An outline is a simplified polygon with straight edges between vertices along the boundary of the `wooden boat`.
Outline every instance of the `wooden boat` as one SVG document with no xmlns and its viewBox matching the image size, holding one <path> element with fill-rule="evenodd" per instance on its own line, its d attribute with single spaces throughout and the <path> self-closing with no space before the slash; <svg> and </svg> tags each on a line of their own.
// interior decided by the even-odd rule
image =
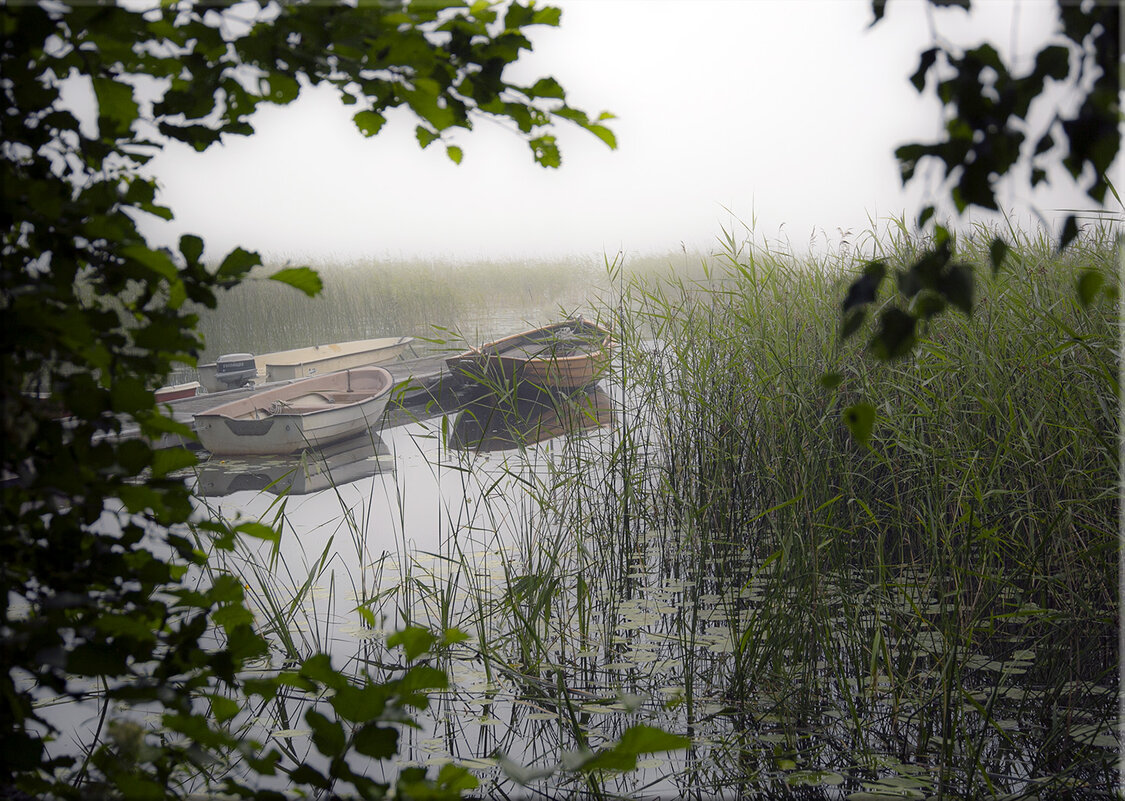
<svg viewBox="0 0 1125 801">
<path fill-rule="evenodd" d="M 608 367 L 613 345 L 610 330 L 579 317 L 503 338 L 449 358 L 446 363 L 453 374 L 479 383 L 510 385 L 520 382 L 527 382 L 545 389 L 562 390 L 586 387 L 596 382 Z"/>
<path fill-rule="evenodd" d="M 304 379 L 259 392 L 194 415 L 195 430 L 203 447 L 214 455 L 281 455 L 330 444 L 366 431 L 381 421 L 394 381 L 390 373 L 381 367 L 369 366 Z"/>
<path fill-rule="evenodd" d="M 154 391 L 156 402 L 163 403 L 193 397 L 197 394 L 201 386 L 200 382 L 196 381 L 164 386 L 159 388 Z"/>
<path fill-rule="evenodd" d="M 399 357 L 413 341 L 412 337 L 402 336 L 360 340 L 313 346 L 257 355 L 247 354 L 230 354 L 213 363 L 198 365 L 199 380 L 210 393 L 241 386 L 248 382 L 270 382 L 295 379 L 358 367 L 384 363 Z M 248 360 L 253 360 L 252 372 L 246 371 Z"/>
</svg>

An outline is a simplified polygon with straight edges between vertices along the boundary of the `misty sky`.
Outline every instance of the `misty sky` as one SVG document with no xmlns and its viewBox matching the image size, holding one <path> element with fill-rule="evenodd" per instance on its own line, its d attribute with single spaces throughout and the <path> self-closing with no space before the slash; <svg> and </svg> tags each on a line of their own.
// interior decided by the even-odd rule
<svg viewBox="0 0 1125 801">
<path fill-rule="evenodd" d="M 933 11 L 917 0 L 894 0 L 875 29 L 869 0 L 689 0 L 562 0 L 562 27 L 534 29 L 534 51 L 505 76 L 530 80 L 550 73 L 562 83 L 572 104 L 589 112 L 613 111 L 619 148 L 612 152 L 594 137 L 568 124 L 558 130 L 564 163 L 559 171 L 537 167 L 523 142 L 500 124 L 481 120 L 473 132 L 457 131 L 450 140 L 466 151 L 462 165 L 452 164 L 439 144 L 420 151 L 409 115 L 393 113 L 380 135 L 367 140 L 354 129 L 349 110 L 328 90 L 308 90 L 289 107 L 263 106 L 252 121 L 258 132 L 200 154 L 174 143 L 151 165 L 177 218 L 171 226 L 147 226 L 156 241 L 173 242 L 182 231 L 202 234 L 213 256 L 239 244 L 274 259 L 356 260 L 364 257 L 509 258 L 711 249 L 725 226 L 744 236 L 747 225 L 768 240 L 788 240 L 797 251 L 903 211 L 916 214 L 927 187 L 902 191 L 892 151 L 898 143 L 935 138 L 941 126 L 937 101 L 919 96 L 907 80 L 935 33 L 965 46 L 987 39 L 1027 64 L 1053 27 L 1054 2 L 987 0 L 969 17 L 959 9 Z M 1031 194 L 1004 189 L 1000 201 L 1023 214 L 1029 201 L 1053 224 L 1062 216 L 1052 210 L 1090 204 L 1080 192 Z"/>
</svg>

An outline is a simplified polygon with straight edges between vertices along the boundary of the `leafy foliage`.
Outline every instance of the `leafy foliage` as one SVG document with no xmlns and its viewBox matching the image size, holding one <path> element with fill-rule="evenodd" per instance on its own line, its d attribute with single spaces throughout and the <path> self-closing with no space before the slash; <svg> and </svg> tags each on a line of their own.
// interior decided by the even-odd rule
<svg viewBox="0 0 1125 801">
<path fill-rule="evenodd" d="M 940 41 L 920 55 L 918 68 L 909 79 L 920 94 L 932 88 L 946 111 L 945 135 L 937 142 L 904 144 L 895 151 L 904 184 L 915 178 L 919 164 L 927 160 L 940 162 L 950 200 L 959 214 L 972 206 L 997 211 L 996 183 L 1019 168 L 1028 170 L 1031 188 L 1048 180 L 1048 160 L 1058 157 L 1072 178 L 1085 186 L 1086 195 L 1100 205 L 1114 189 L 1106 175 L 1121 149 L 1118 134 L 1121 7 L 1114 3 L 1077 4 L 1058 0 L 1060 31 L 1056 39 L 1039 51 L 1029 72 L 1020 74 L 1007 65 L 993 46 L 986 42 L 965 51 Z M 879 361 L 900 359 L 914 352 L 917 329 L 952 306 L 967 315 L 973 314 L 973 267 L 955 259 L 955 239 L 950 230 L 934 221 L 936 207 L 928 204 L 918 215 L 918 228 L 933 230 L 931 245 L 913 263 L 897 271 L 897 296 L 883 304 L 866 350 Z M 860 330 L 886 273 L 885 264 L 869 263 L 849 287 L 842 305 L 841 340 Z M 1066 84 L 1069 96 L 1055 104 L 1045 123 L 1036 123 L 1039 105 L 1049 102 L 1045 94 L 1054 82 Z M 1083 305 L 1090 304 L 1105 280 L 1100 275 L 1084 275 L 1077 289 Z M 994 272 L 1001 267 L 1011 247 L 998 236 L 991 242 L 990 259 Z M 1074 213 L 1065 219 L 1058 244 L 1061 251 L 1080 234 Z M 971 0 L 929 0 L 934 7 L 953 6 L 969 11 Z M 887 0 L 873 0 L 874 26 L 885 15 Z"/>
<path fill-rule="evenodd" d="M 380 797 L 388 789 L 355 774 L 345 757 L 350 750 L 380 759 L 395 745 L 385 720 L 404 724 L 443 677 L 428 668 L 410 667 L 397 682 L 351 684 L 322 657 L 312 657 L 297 671 L 251 682 L 240 677 L 247 663 L 268 653 L 235 579 L 221 575 L 209 587 L 189 589 L 184 579 L 201 571 L 206 560 L 182 530 L 192 513 L 188 489 L 170 473 L 196 461 L 187 449 L 157 450 L 162 435 L 191 436 L 189 429 L 156 405 L 152 388 L 178 363 L 193 364 L 203 344 L 185 302 L 214 309 L 220 292 L 243 281 L 261 260 L 241 247 L 212 263 L 199 236 L 182 236 L 177 251 L 149 246 L 135 225 L 140 214 L 173 217 L 157 200 L 157 185 L 137 171 L 169 140 L 204 150 L 228 136 L 252 134 L 251 116 L 261 103 L 290 104 L 306 86 L 330 83 L 356 111 L 354 122 L 369 137 L 381 130 L 389 109 L 404 107 L 417 119 L 423 147 L 486 116 L 508 122 L 544 167 L 562 162 L 550 131 L 559 120 L 571 121 L 613 146 L 609 129 L 568 104 L 561 86 L 551 77 L 523 86 L 505 81 L 504 69 L 531 48 L 526 28 L 560 23 L 557 8 L 461 2 L 334 5 L 260 3 L 230 2 L 119 7 L 96 4 L 4 4 L 0 10 L 0 90 L 4 98 L 0 154 L 3 350 L 3 539 L 0 543 L 0 600 L 4 613 L 0 691 L 0 791 L 90 798 L 111 786 L 128 798 L 174 797 L 185 770 L 207 775 L 219 754 L 239 754 L 252 773 L 269 776 L 283 769 L 294 784 L 326 789 L 343 780 L 365 797 Z M 249 693 L 268 698 L 285 688 L 333 688 L 335 719 L 310 710 L 314 745 L 330 762 L 326 773 L 305 763 L 282 769 L 277 751 L 263 755 L 229 726 Z M 100 703 L 106 736 L 81 761 L 56 749 L 58 732 L 36 703 L 48 694 Z M 452 767 L 433 780 L 418 770 L 402 773 L 398 794 L 444 797 L 472 785 Z M 161 743 L 157 746 L 137 723 L 117 718 L 114 710 L 139 704 L 161 710 Z M 298 266 L 270 276 L 311 295 L 321 290 L 316 273 Z M 238 532 L 218 523 L 202 524 L 218 548 L 230 549 Z M 243 796 L 278 797 L 230 779 L 226 788 Z M 450 159 L 461 161 L 461 148 L 448 145 Z M 354 696 L 355 705 L 343 709 L 336 700 Z"/>
</svg>

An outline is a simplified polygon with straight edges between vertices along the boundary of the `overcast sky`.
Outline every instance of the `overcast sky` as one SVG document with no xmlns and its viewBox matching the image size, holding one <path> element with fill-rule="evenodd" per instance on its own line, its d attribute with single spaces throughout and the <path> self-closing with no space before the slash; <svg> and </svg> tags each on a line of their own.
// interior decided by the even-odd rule
<svg viewBox="0 0 1125 801">
<path fill-rule="evenodd" d="M 940 128 L 937 101 L 919 97 L 907 80 L 936 32 L 963 45 L 989 38 L 1004 53 L 1028 61 L 1054 27 L 1054 3 L 1047 0 L 985 0 L 970 17 L 958 9 L 933 11 L 917 0 L 894 0 L 883 22 L 871 29 L 870 0 L 562 0 L 562 27 L 535 31 L 534 50 L 507 77 L 556 76 L 572 104 L 593 114 L 612 110 L 619 148 L 612 152 L 594 137 L 567 124 L 559 130 L 563 168 L 550 171 L 535 165 L 525 144 L 502 126 L 484 121 L 452 138 L 466 152 L 461 166 L 451 163 L 440 144 L 419 151 L 412 118 L 392 115 L 380 135 L 367 140 L 354 129 L 349 110 L 329 91 L 308 91 L 288 107 L 263 106 L 253 120 L 257 133 L 199 154 L 173 143 L 151 166 L 177 218 L 171 228 L 148 227 L 157 241 L 172 242 L 184 231 L 203 235 L 213 256 L 239 244 L 274 259 L 352 260 L 374 257 L 497 258 L 644 253 L 712 248 L 722 229 L 753 224 L 759 237 L 789 240 L 797 249 L 901 212 L 916 215 L 925 186 L 903 193 L 892 151 L 898 143 L 935 138 Z M 1052 210 L 1084 204 L 1082 193 L 1005 192 L 1000 201 L 1021 211 L 1029 200 L 1054 222 Z"/>
</svg>

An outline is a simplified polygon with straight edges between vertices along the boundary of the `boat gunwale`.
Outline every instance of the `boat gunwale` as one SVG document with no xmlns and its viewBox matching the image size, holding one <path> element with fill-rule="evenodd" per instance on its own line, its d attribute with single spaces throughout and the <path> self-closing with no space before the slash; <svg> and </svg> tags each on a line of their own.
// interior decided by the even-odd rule
<svg viewBox="0 0 1125 801">
<path fill-rule="evenodd" d="M 256 392 L 246 397 L 234 400 L 195 414 L 195 418 L 219 418 L 228 420 L 301 418 L 306 419 L 328 412 L 352 409 L 358 405 L 381 399 L 391 391 L 395 382 L 391 373 L 380 366 L 370 365 L 298 379 L 285 384 Z M 294 395 L 294 386 L 306 390 L 308 394 L 321 391 L 307 387 L 309 383 L 321 384 L 336 383 L 344 373 L 375 373 L 381 380 L 380 386 L 371 389 L 351 390 L 327 389 L 341 394 L 345 393 L 357 395 L 357 399 L 352 401 L 327 403 L 322 407 L 302 409 L 298 407 L 289 411 L 268 412 L 268 406 L 274 402 Z M 264 418 L 251 418 L 247 416 L 258 411 L 265 412 Z M 229 412 L 233 409 L 248 410 L 236 415 Z M 269 396 L 268 402 L 263 403 L 264 396 Z"/>
<path fill-rule="evenodd" d="M 613 351 L 612 330 L 596 322 L 579 317 L 531 329 L 487 343 L 477 348 L 472 348 L 450 357 L 446 361 L 448 366 L 454 368 L 483 361 L 495 360 L 511 364 L 540 366 L 545 365 L 565 366 L 581 362 L 594 362 Z M 522 357 L 514 355 L 504 355 L 503 351 L 525 340 L 537 341 L 529 338 L 535 335 L 549 334 L 561 329 L 576 326 L 581 326 L 599 334 L 598 338 L 590 337 L 589 344 L 599 344 L 598 350 L 584 351 L 565 356 L 555 355 Z"/>
<path fill-rule="evenodd" d="M 404 335 L 396 337 L 375 338 L 309 346 L 264 354 L 254 358 L 261 361 L 260 369 L 267 369 L 272 366 L 285 367 L 298 367 L 323 361 L 404 347 L 414 340 L 413 336 Z M 305 353 L 314 353 L 319 349 L 325 349 L 337 346 L 357 345 L 363 343 L 385 343 L 383 344 L 326 354 L 317 358 L 304 360 L 277 360 L 282 357 Z"/>
</svg>

